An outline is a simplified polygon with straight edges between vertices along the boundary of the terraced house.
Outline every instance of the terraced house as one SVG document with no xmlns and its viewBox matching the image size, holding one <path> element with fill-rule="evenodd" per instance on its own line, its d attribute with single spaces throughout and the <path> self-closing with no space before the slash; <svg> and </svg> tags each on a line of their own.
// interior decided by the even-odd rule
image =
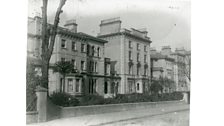
<svg viewBox="0 0 224 126">
<path fill-rule="evenodd" d="M 116 63 L 105 57 L 105 48 L 104 46 L 107 41 L 95 37 L 81 32 L 77 32 L 77 25 L 75 20 L 69 20 L 63 27 L 59 27 L 55 42 L 53 53 L 50 60 L 50 66 L 53 66 L 56 62 L 61 61 L 70 61 L 74 64 L 74 68 L 73 72 L 66 75 L 65 79 L 65 83 L 63 83 L 63 78 L 61 74 L 55 72 L 51 69 L 49 69 L 49 93 L 51 94 L 54 92 L 66 92 L 72 95 L 77 96 L 81 96 L 85 94 L 98 94 L 106 97 L 110 97 L 116 95 L 117 85 L 120 80 L 117 74 L 111 74 L 111 72 L 115 73 L 114 67 Z M 41 42 L 40 38 L 41 32 L 41 17 L 36 17 L 34 18 L 28 18 L 28 58 L 32 58 L 40 61 L 41 49 Z M 112 83 L 107 85 L 105 88 L 105 83 Z M 110 85 L 113 84 L 113 86 Z"/>
<path fill-rule="evenodd" d="M 121 22 L 120 18 L 114 18 L 110 19 L 102 20 L 100 24 L 100 33 L 98 34 L 98 38 L 108 41 L 105 45 L 105 56 L 111 58 L 111 60 L 117 61 L 117 64 L 115 68 L 116 74 L 118 74 L 121 78 L 121 82 L 118 86 L 118 93 L 123 94 L 136 93 L 140 93 L 147 92 L 149 88 L 150 70 L 149 65 L 150 67 L 150 54 L 149 49 L 151 41 L 152 42 L 148 36 L 147 35 L 148 32 L 144 29 L 137 29 L 131 28 L 130 30 L 123 28 L 121 28 Z"/>
</svg>

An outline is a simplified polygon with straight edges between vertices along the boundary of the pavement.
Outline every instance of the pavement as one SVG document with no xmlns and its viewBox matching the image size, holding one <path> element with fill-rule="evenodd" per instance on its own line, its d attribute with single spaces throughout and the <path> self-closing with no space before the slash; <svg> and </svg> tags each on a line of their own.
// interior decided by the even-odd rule
<svg viewBox="0 0 224 126">
<path fill-rule="evenodd" d="M 157 117 L 157 124 L 159 121 L 161 122 L 165 120 L 166 121 L 163 116 L 167 117 L 171 116 L 168 114 L 174 114 L 174 118 L 172 119 L 175 119 L 175 114 L 180 113 L 185 111 L 185 116 L 187 111 L 188 116 L 189 114 L 189 104 L 182 104 L 180 105 L 161 107 L 150 109 L 143 109 L 127 111 L 119 112 L 107 113 L 94 115 L 82 116 L 78 117 L 64 118 L 50 121 L 42 123 L 32 124 L 26 125 L 29 126 L 77 126 L 116 126 L 114 125 L 119 126 L 123 123 L 126 122 L 126 124 L 131 124 L 136 120 L 142 124 L 147 124 L 145 125 L 150 126 L 148 121 L 154 117 Z M 156 126 L 155 123 L 151 126 Z M 154 122 L 152 120 L 149 122 Z M 144 122 L 148 122 L 148 123 L 142 123 Z M 159 117 L 163 117 L 164 118 L 159 118 Z M 167 125 L 163 124 L 166 126 L 169 126 Z M 158 126 L 162 126 L 164 125 L 160 125 Z M 178 126 L 182 126 L 184 125 L 180 125 Z"/>
</svg>

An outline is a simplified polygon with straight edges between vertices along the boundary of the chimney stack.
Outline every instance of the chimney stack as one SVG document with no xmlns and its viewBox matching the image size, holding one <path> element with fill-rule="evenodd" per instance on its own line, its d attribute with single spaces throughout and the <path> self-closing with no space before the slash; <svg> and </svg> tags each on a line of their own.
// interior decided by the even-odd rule
<svg viewBox="0 0 224 126">
<path fill-rule="evenodd" d="M 161 50 L 161 54 L 164 55 L 170 55 L 171 53 L 171 47 L 169 46 L 163 46 Z"/>
<path fill-rule="evenodd" d="M 72 32 L 77 33 L 77 27 L 76 20 L 73 19 L 71 20 L 66 21 L 65 25 L 63 26 Z"/>
<path fill-rule="evenodd" d="M 116 17 L 118 18 L 114 18 L 103 20 L 101 21 L 100 28 L 100 34 L 98 35 L 104 35 L 114 33 L 120 32 L 121 28 L 121 22 L 120 17 Z"/>
</svg>

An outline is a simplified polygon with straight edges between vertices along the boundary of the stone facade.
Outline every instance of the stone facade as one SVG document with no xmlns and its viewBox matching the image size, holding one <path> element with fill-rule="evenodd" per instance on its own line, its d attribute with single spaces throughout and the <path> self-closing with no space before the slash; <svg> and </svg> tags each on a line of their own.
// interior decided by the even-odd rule
<svg viewBox="0 0 224 126">
<path fill-rule="evenodd" d="M 97 37 L 105 40 L 109 42 L 105 44 L 105 56 L 111 58 L 111 60 L 117 61 L 117 65 L 115 69 L 117 73 L 121 78 L 121 82 L 118 86 L 118 93 L 122 94 L 137 93 L 143 93 L 144 91 L 148 91 L 149 87 L 150 69 L 149 70 L 150 62 L 150 58 L 149 49 L 151 41 L 149 37 L 147 37 L 147 31 L 144 29 L 139 30 L 132 28 L 131 30 L 125 29 L 121 29 L 121 20 L 118 18 L 114 18 L 112 19 L 102 20 L 100 26 L 100 32 Z"/>
<path fill-rule="evenodd" d="M 67 21 L 64 27 L 58 27 L 58 33 L 56 36 L 54 48 L 53 53 L 50 60 L 50 66 L 53 66 L 56 62 L 61 61 L 71 61 L 74 65 L 74 69 L 72 73 L 66 75 L 65 80 L 65 84 L 63 84 L 63 80 L 62 75 L 53 71 L 52 69 L 49 69 L 49 94 L 52 94 L 54 92 L 58 92 L 63 91 L 75 96 L 81 96 L 85 94 L 98 94 L 103 96 L 108 97 L 114 96 L 116 92 L 111 93 L 111 84 L 114 84 L 113 88 L 115 88 L 118 83 L 119 85 L 119 76 L 110 74 L 106 75 L 105 70 L 106 65 L 105 60 L 105 50 L 104 45 L 107 41 L 89 35 L 81 32 L 77 32 L 77 25 L 74 20 L 69 20 L 71 21 Z M 40 38 L 41 28 L 41 18 L 37 17 L 33 18 L 28 18 L 28 48 L 27 46 L 28 53 L 28 57 L 33 58 L 40 59 L 41 51 L 41 42 Z M 105 86 L 104 88 L 106 82 L 110 85 L 106 87 L 110 89 L 105 94 Z M 117 64 L 113 64 L 114 66 Z"/>
</svg>

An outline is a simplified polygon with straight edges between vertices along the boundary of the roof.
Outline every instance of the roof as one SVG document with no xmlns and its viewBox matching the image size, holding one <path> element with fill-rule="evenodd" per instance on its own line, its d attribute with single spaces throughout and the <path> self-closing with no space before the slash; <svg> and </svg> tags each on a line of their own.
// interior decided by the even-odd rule
<svg viewBox="0 0 224 126">
<path fill-rule="evenodd" d="M 59 29 L 58 33 L 61 34 L 67 35 L 81 39 L 86 40 L 91 40 L 104 43 L 107 43 L 107 41 L 96 37 L 94 36 L 89 35 L 85 33 L 81 32 L 76 33 L 72 32 L 65 28 L 59 27 L 58 26 L 58 31 Z"/>
<path fill-rule="evenodd" d="M 125 31 L 121 31 L 123 32 L 109 33 L 111 34 L 100 35 L 96 36 L 99 38 L 103 38 L 111 36 L 121 35 L 125 35 L 131 37 L 145 42 L 152 43 L 152 42 L 149 37 L 144 38 L 137 36 Z"/>
<path fill-rule="evenodd" d="M 152 54 L 150 55 L 151 59 L 163 59 L 171 61 L 174 61 L 174 59 L 170 57 L 166 56 L 168 55 L 163 55 L 160 53 L 154 53 L 156 54 Z"/>
<path fill-rule="evenodd" d="M 91 40 L 103 43 L 107 43 L 107 41 L 94 36 L 89 35 L 85 33 L 79 32 L 80 33 L 75 33 L 66 28 L 59 26 L 58 25 L 57 33 L 60 34 L 61 34 L 77 38 L 84 40 Z M 28 35 L 28 36 L 35 37 L 40 37 L 40 36 L 29 34 Z M 28 17 L 28 20 L 34 20 L 34 18 L 30 17 Z M 48 23 L 48 26 L 52 27 L 53 25 Z"/>
<path fill-rule="evenodd" d="M 80 33 L 76 33 L 79 34 L 81 36 L 88 38 L 87 39 L 96 41 L 100 42 L 107 43 L 108 41 L 101 39 L 98 38 L 94 36 L 92 36 L 82 32 L 78 32 Z"/>
</svg>

